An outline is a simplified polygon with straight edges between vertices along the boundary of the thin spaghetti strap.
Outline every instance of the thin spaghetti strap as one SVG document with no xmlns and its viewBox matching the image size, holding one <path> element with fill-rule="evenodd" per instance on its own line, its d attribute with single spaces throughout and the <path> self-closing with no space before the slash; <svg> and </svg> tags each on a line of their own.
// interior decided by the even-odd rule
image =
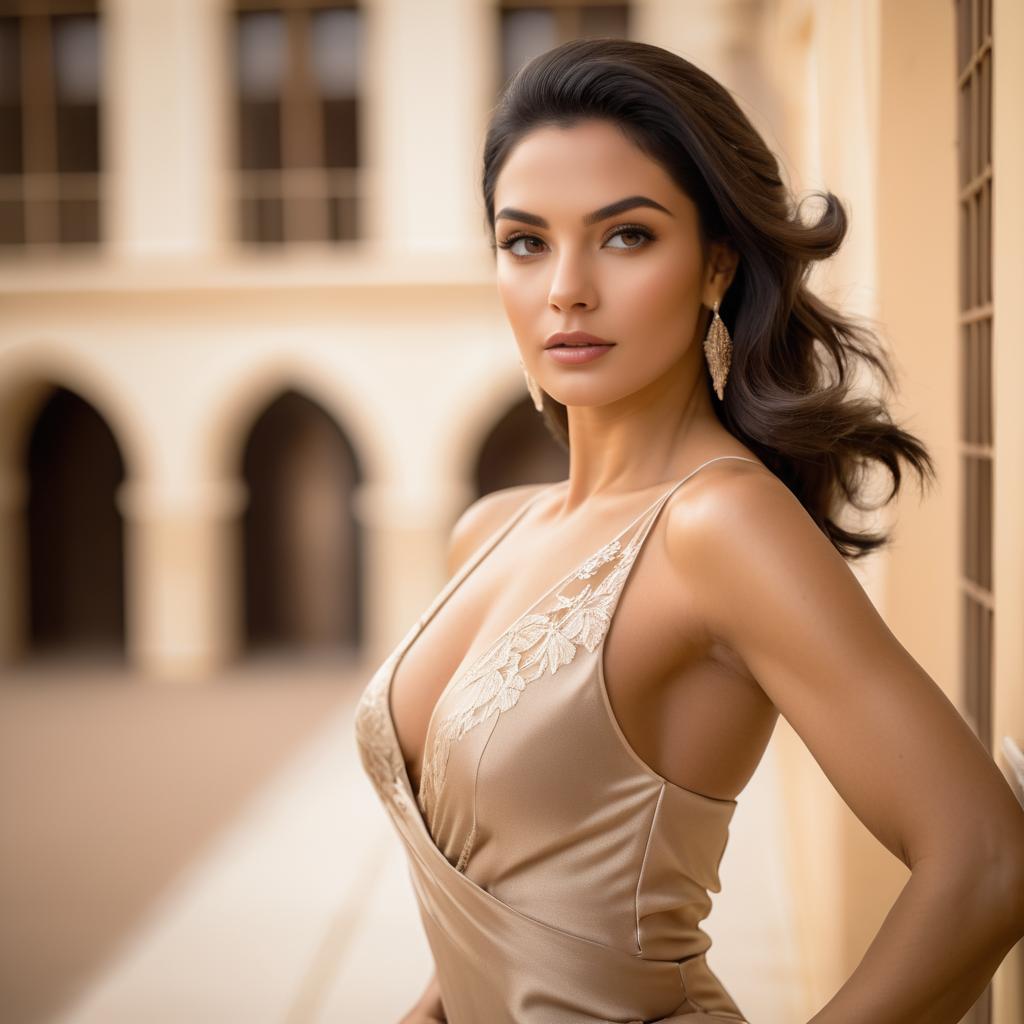
<svg viewBox="0 0 1024 1024">
<path fill-rule="evenodd" d="M 513 513 L 506 522 L 491 534 L 463 564 L 421 616 L 417 624 L 410 632 L 410 643 L 417 628 L 423 628 L 451 595 L 523 517 L 542 495 L 551 491 L 551 485 L 540 488 Z M 643 510 L 609 541 L 583 562 L 577 565 L 553 584 L 533 602 L 520 619 L 564 585 L 595 559 L 600 557 L 640 523 L 645 523 L 638 535 L 640 545 L 662 506 L 675 490 L 706 465 L 723 458 L 738 458 L 747 461 L 756 462 L 743 456 L 723 455 L 707 460 L 671 486 L 666 492 Z"/>
<path fill-rule="evenodd" d="M 461 584 L 511 530 L 520 520 L 541 495 L 548 491 L 549 487 L 541 487 L 487 537 L 478 546 L 449 578 L 410 628 L 406 636 L 400 643 L 396 651 L 403 651 L 408 646 Z"/>
<path fill-rule="evenodd" d="M 700 470 L 711 463 L 724 459 L 736 459 L 751 462 L 757 465 L 762 465 L 758 461 L 744 456 L 726 454 L 714 457 L 705 461 L 686 474 L 677 484 L 683 483 Z"/>
<path fill-rule="evenodd" d="M 703 467 L 717 460 L 727 458 L 733 458 L 751 462 L 757 465 L 762 465 L 755 460 L 747 457 L 735 455 L 722 455 L 707 460 L 692 470 L 679 480 L 674 482 L 667 490 L 639 513 L 612 540 L 620 538 L 652 512 L 680 486 Z"/>
<path fill-rule="evenodd" d="M 744 456 L 732 455 L 721 455 L 707 460 L 696 467 L 679 480 L 673 483 L 667 491 L 644 509 L 615 536 L 620 537 L 626 533 L 649 513 L 659 506 L 662 501 L 670 496 L 674 490 L 707 465 L 719 460 L 732 458 L 750 462 L 756 465 L 762 465 L 758 461 Z M 539 497 L 553 489 L 551 485 L 539 488 L 509 519 L 504 525 L 498 528 L 484 544 L 488 551 L 492 546 L 491 541 L 497 542 L 516 524 Z"/>
<path fill-rule="evenodd" d="M 762 465 L 762 463 L 748 457 L 736 455 L 720 455 L 707 460 L 690 471 L 684 477 L 672 484 L 670 488 L 645 511 L 650 511 L 657 507 L 660 507 L 660 503 L 670 497 L 673 492 L 701 469 L 714 462 L 724 459 L 737 459 L 750 462 L 756 465 Z"/>
<path fill-rule="evenodd" d="M 483 541 L 477 549 L 464 563 L 462 568 L 456 574 L 453 580 L 463 575 L 463 571 L 469 571 L 476 566 L 519 521 L 541 496 L 551 490 L 548 485 L 540 488 L 517 508 L 512 514 Z"/>
<path fill-rule="evenodd" d="M 711 463 L 724 459 L 737 459 L 763 465 L 756 460 L 736 455 L 721 455 L 707 460 L 696 467 L 675 483 L 643 513 L 631 526 L 642 519 L 642 524 L 630 540 L 623 552 L 623 560 L 613 585 L 614 595 L 611 605 L 607 612 L 609 616 L 613 615 L 623 588 L 631 573 L 632 566 L 661 512 L 671 495 L 700 470 Z"/>
</svg>

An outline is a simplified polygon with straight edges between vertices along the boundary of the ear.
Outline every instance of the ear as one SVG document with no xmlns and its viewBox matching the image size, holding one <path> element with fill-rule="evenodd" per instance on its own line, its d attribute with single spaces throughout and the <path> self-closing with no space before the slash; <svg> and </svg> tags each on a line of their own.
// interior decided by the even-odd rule
<svg viewBox="0 0 1024 1024">
<path fill-rule="evenodd" d="M 709 244 L 708 255 L 704 276 L 703 301 L 708 308 L 712 308 L 716 299 L 720 299 L 725 293 L 732 282 L 739 262 L 739 253 L 726 241 L 716 241 Z"/>
</svg>

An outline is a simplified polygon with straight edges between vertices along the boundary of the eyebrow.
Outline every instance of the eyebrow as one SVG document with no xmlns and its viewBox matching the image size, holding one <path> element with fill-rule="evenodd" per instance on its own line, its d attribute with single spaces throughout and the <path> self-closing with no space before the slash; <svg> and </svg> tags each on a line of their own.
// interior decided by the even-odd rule
<svg viewBox="0 0 1024 1024">
<path fill-rule="evenodd" d="M 582 222 L 586 227 L 595 223 L 630 209 L 638 207 L 648 207 L 659 210 L 674 216 L 666 207 L 652 199 L 644 196 L 637 195 L 624 198 L 584 215 Z M 517 220 L 541 228 L 548 228 L 549 224 L 543 217 L 510 207 L 505 207 L 497 213 L 495 220 L 504 218 Z"/>
</svg>

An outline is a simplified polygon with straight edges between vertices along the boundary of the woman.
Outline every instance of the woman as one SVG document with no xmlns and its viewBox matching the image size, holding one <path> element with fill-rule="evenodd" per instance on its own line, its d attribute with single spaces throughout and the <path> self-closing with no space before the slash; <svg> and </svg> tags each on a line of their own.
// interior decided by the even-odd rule
<svg viewBox="0 0 1024 1024">
<path fill-rule="evenodd" d="M 533 60 L 512 80 L 491 119 L 484 152 L 483 190 L 502 299 L 536 406 L 570 454 L 569 479 L 553 485 L 512 487 L 483 497 L 460 516 L 449 545 L 452 578 L 373 677 L 357 708 L 356 734 L 364 764 L 406 845 L 416 897 L 438 972 L 404 1023 L 446 1020 L 451 1024 L 744 1021 L 745 1017 L 706 961 L 705 918 L 737 797 L 758 764 L 780 712 L 793 725 L 844 799 L 875 836 L 913 872 L 854 975 L 813 1019 L 816 1024 L 958 1022 L 1024 928 L 1024 815 L 1004 779 L 949 701 L 885 626 L 847 564 L 888 540 L 839 523 L 846 504 L 865 509 L 863 470 L 879 461 L 900 488 L 900 459 L 934 480 L 931 458 L 916 438 L 894 425 L 876 397 L 851 394 L 854 363 L 891 376 L 868 331 L 810 294 L 804 283 L 809 264 L 835 253 L 847 229 L 843 208 L 830 192 L 816 224 L 802 223 L 779 178 L 777 162 L 725 89 L 691 63 L 654 45 L 606 39 L 572 41 Z"/>
</svg>

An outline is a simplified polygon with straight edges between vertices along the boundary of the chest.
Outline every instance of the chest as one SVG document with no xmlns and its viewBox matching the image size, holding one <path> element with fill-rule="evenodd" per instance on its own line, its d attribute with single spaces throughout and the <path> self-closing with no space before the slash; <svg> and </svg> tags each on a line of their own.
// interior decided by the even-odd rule
<svg viewBox="0 0 1024 1024">
<path fill-rule="evenodd" d="M 608 706 L 624 739 L 644 761 L 669 778 L 677 774 L 678 737 L 662 728 L 668 711 L 689 721 L 708 691 L 708 682 L 716 686 L 717 700 L 698 715 L 705 725 L 716 718 L 722 725 L 710 732 L 720 740 L 723 727 L 749 713 L 749 684 L 739 683 L 735 699 L 730 699 L 729 674 L 704 634 L 691 596 L 681 592 L 656 534 L 640 549 L 618 591 L 600 651 L 601 671 L 595 685 L 604 687 Z M 562 594 L 565 577 L 581 565 L 593 567 L 595 586 L 603 569 L 600 558 L 595 566 L 586 561 L 595 548 L 567 551 L 565 543 L 547 545 L 533 538 L 494 552 L 460 584 L 431 616 L 400 657 L 391 681 L 391 715 L 410 781 L 419 788 L 431 718 L 449 684 L 462 677 L 508 628 L 527 613 L 553 607 L 553 589 Z"/>
<path fill-rule="evenodd" d="M 594 551 L 594 547 L 567 550 L 565 544 L 525 534 L 514 543 L 502 544 L 482 560 L 482 564 L 472 569 L 429 618 L 401 654 L 392 676 L 390 690 L 391 716 L 410 780 L 418 789 L 430 720 L 446 688 L 491 648 L 503 633 L 529 612 L 539 608 Z"/>
</svg>

